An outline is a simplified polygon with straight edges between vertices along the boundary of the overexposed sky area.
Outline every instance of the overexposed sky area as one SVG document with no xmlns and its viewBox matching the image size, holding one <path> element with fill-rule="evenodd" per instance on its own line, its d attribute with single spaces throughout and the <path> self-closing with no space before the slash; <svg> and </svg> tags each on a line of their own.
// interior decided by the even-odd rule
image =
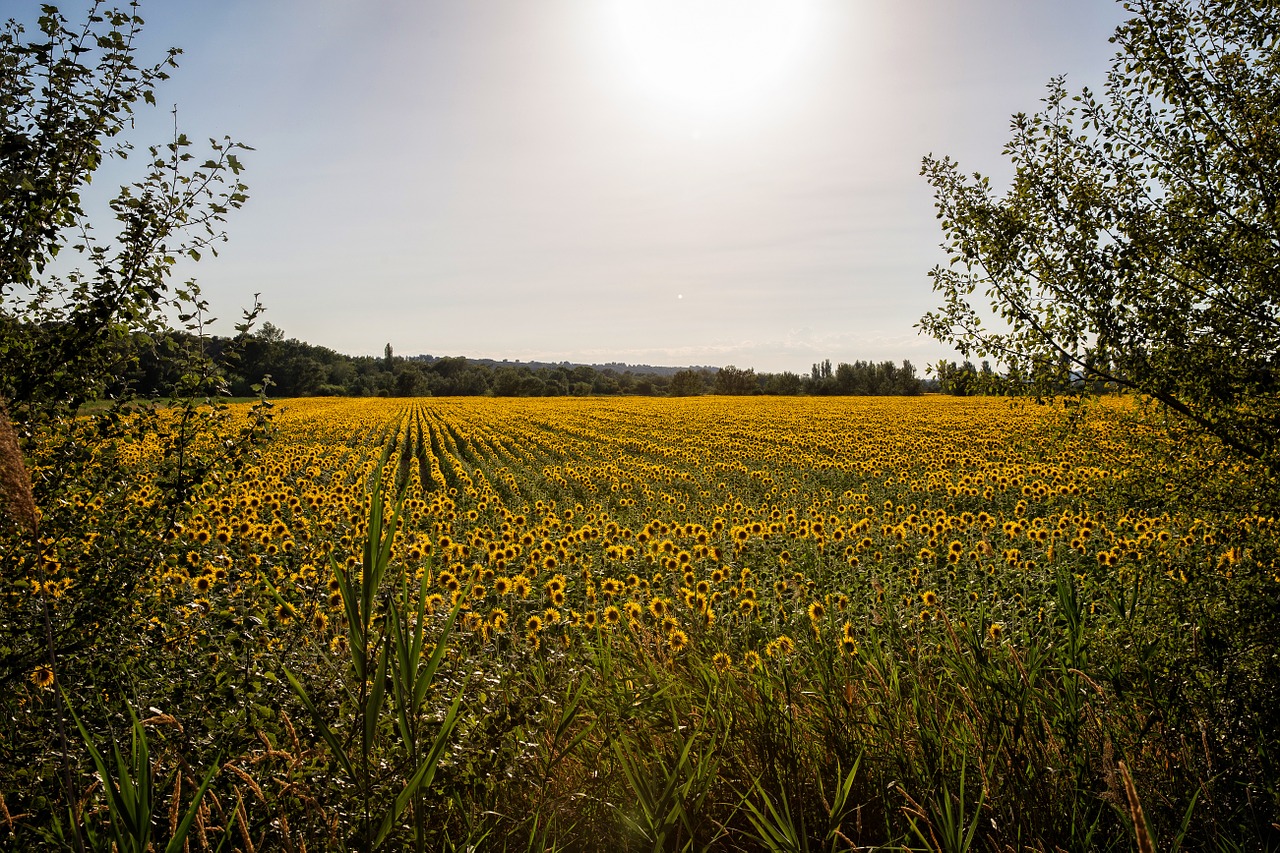
<svg viewBox="0 0 1280 853">
<path fill-rule="evenodd" d="M 141 57 L 157 60 L 170 45 L 184 49 L 177 72 L 157 91 L 158 108 L 139 117 L 136 143 L 165 142 L 177 103 L 181 128 L 195 139 L 228 135 L 257 149 L 243 156 L 251 202 L 232 216 L 221 256 L 179 270 L 197 277 L 221 322 L 212 331 L 230 334 L 232 319 L 260 291 L 269 319 L 292 336 L 352 354 L 395 352 L 555 361 L 725 365 L 806 372 L 815 360 L 910 359 L 920 368 L 951 351 L 917 334 L 912 324 L 936 303 L 926 272 L 943 259 L 930 189 L 918 173 L 923 154 L 950 155 L 1002 185 L 1009 173 L 1000 155 L 1012 112 L 1036 110 L 1051 75 L 1066 74 L 1070 87 L 1100 87 L 1114 47 L 1107 40 L 1125 13 L 1111 0 L 226 0 L 148 0 Z M 32 20 L 39 4 L 4 2 L 5 16 Z M 132 159 L 95 182 L 128 180 Z M 73 21 L 82 6 L 63 4 Z"/>
</svg>

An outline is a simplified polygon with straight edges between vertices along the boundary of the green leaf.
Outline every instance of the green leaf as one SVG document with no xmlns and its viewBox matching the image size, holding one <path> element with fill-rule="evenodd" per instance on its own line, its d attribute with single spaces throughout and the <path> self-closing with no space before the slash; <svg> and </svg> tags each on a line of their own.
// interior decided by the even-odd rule
<svg viewBox="0 0 1280 853">
<path fill-rule="evenodd" d="M 292 672 L 285 668 L 285 676 L 310 714 L 317 729 L 328 746 L 332 755 L 339 763 L 349 779 L 355 780 L 359 778 L 355 772 L 337 736 L 330 728 L 308 695 L 301 683 Z"/>
<path fill-rule="evenodd" d="M 455 698 L 433 742 L 431 750 L 397 797 L 385 815 L 373 844 L 375 848 L 380 847 L 414 796 L 422 789 L 430 785 L 453 730 L 458 720 L 458 713 L 464 694 L 460 692 Z"/>
</svg>

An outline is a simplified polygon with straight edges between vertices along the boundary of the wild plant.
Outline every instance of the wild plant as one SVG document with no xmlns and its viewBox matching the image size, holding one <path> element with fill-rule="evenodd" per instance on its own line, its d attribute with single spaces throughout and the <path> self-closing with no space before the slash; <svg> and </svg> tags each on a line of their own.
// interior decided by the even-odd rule
<svg viewBox="0 0 1280 853">
<path fill-rule="evenodd" d="M 372 851 L 380 848 L 392 838 L 402 814 L 411 810 L 414 850 L 425 851 L 430 835 L 423 791 L 429 789 L 456 723 L 463 696 L 461 690 L 429 736 L 425 728 L 426 700 L 448 646 L 449 635 L 461 607 L 462 596 L 440 628 L 428 653 L 429 598 L 424 584 L 413 590 L 403 568 L 398 578 L 387 579 L 396 531 L 400 523 L 404 497 L 402 488 L 388 514 L 382 478 L 394 445 L 387 442 L 368 486 L 370 502 L 360 571 L 350 572 L 332 556 L 329 565 L 338 584 L 346 619 L 346 647 L 354 686 L 348 685 L 351 729 L 344 740 L 309 696 L 300 679 L 286 668 L 285 674 L 340 768 L 356 789 L 359 804 L 358 823 L 350 842 Z M 392 779 L 381 772 L 388 724 L 395 728 L 403 754 Z M 354 756 L 348 744 L 355 743 Z"/>
<path fill-rule="evenodd" d="M 64 692 L 63 699 L 78 729 L 84 746 L 91 758 L 103 791 L 110 834 L 104 837 L 92 822 L 86 822 L 69 803 L 68 816 L 77 845 L 86 842 L 91 849 L 121 853 L 150 853 L 156 849 L 157 823 L 165 817 L 159 807 L 158 792 L 167 787 L 171 788 L 168 821 L 168 840 L 164 847 L 165 853 L 176 853 L 187 849 L 189 835 L 201 808 L 203 798 L 220 770 L 216 759 L 200 782 L 184 812 L 180 807 L 182 768 L 175 769 L 166 782 L 157 786 L 155 779 L 156 769 L 151 758 L 146 730 L 131 706 L 129 708 L 131 744 L 127 758 L 114 738 L 111 743 L 111 762 L 107 761 L 96 745 L 93 737 L 75 713 Z M 57 834 L 64 835 L 59 826 Z"/>
</svg>

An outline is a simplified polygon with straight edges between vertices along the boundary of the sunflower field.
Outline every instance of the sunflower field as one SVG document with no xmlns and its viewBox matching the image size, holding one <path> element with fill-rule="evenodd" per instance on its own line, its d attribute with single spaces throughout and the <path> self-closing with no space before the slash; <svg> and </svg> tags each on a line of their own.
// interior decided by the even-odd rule
<svg viewBox="0 0 1280 853">
<path fill-rule="evenodd" d="M 110 438 L 86 435 L 73 462 L 84 475 L 41 502 L 38 534 L 6 520 L 0 528 L 0 660 L 8 670 L 0 737 L 0 842 L 15 849 L 324 850 L 841 850 L 873 848 L 957 850 L 1214 848 L 1231 840 L 1248 850 L 1280 844 L 1280 655 L 1280 523 L 1260 508 L 1195 506 L 1172 482 L 1177 465 L 1127 439 L 1129 403 L 1111 400 L 1080 411 L 999 398 L 700 398 L 291 400 L 278 404 L 271 436 L 172 501 L 173 447 L 122 419 Z M 37 486 L 69 461 L 33 437 L 27 463 Z M 245 434 L 250 410 L 232 405 L 218 423 L 228 436 Z M 60 624 L 79 633 L 50 656 Z M 216 434 L 192 455 L 219 453 Z"/>
</svg>

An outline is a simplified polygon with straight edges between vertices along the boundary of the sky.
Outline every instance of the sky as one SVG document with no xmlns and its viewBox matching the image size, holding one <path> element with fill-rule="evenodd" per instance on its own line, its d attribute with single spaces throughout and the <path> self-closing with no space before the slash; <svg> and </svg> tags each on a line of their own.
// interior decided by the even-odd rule
<svg viewBox="0 0 1280 853">
<path fill-rule="evenodd" d="M 432 354 L 522 360 L 724 366 L 807 373 L 814 361 L 910 360 L 919 368 L 955 353 L 913 327 L 937 302 L 927 271 L 945 260 L 930 188 L 918 172 L 924 154 L 948 155 L 1002 187 L 1010 173 L 1000 154 L 1013 113 L 1035 111 L 1051 76 L 1066 75 L 1069 86 L 1100 89 L 1114 49 L 1107 40 L 1125 15 L 1114 0 L 255 0 L 144 0 L 140 59 L 159 59 L 169 45 L 183 48 L 178 70 L 156 92 L 158 108 L 140 113 L 132 137 L 138 145 L 168 141 L 175 104 L 181 129 L 194 139 L 229 136 L 255 149 L 242 155 L 251 201 L 230 217 L 221 253 L 176 271 L 197 278 L 224 334 L 258 292 L 269 320 L 293 337 L 351 354 Z M 130 180 L 132 161 L 107 165 L 95 186 Z M 32 17 L 39 4 L 3 0 L 4 16 Z"/>
</svg>

